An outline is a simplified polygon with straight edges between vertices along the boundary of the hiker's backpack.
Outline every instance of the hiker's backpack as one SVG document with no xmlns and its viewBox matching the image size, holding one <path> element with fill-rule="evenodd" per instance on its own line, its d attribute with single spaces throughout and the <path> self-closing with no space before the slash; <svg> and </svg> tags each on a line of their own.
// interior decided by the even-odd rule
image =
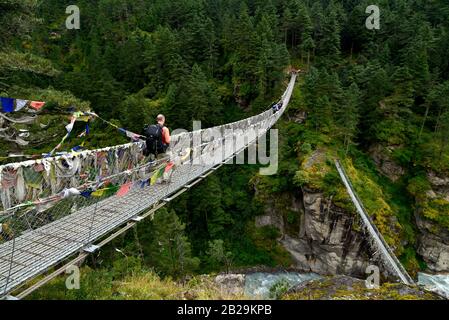
<svg viewBox="0 0 449 320">
<path fill-rule="evenodd" d="M 144 130 L 144 134 L 146 137 L 146 144 L 145 155 L 147 156 L 151 154 L 156 155 L 164 152 L 164 150 L 162 142 L 162 132 L 163 128 L 158 124 L 153 125 L 145 126 Z"/>
</svg>

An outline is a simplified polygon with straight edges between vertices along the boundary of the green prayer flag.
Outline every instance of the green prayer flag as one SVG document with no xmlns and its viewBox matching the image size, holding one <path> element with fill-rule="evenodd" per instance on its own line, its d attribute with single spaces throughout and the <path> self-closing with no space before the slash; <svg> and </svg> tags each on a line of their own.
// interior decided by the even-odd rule
<svg viewBox="0 0 449 320">
<path fill-rule="evenodd" d="M 117 185 L 113 185 L 111 186 L 107 186 L 109 187 L 105 189 L 105 195 L 107 196 L 111 196 L 116 194 L 120 188 L 121 187 Z"/>
</svg>

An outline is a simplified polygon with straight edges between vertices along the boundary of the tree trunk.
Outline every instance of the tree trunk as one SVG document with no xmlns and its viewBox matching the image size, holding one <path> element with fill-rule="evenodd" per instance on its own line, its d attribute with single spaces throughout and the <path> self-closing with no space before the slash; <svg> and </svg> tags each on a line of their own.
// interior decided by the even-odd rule
<svg viewBox="0 0 449 320">
<path fill-rule="evenodd" d="M 350 57 L 350 61 L 352 61 L 353 57 L 353 47 L 354 43 L 352 42 L 351 42 Z"/>
<path fill-rule="evenodd" d="M 438 130 L 440 122 L 440 120 L 442 112 L 441 108 L 440 108 L 437 118 L 436 124 L 435 125 L 434 132 L 435 134 Z"/>
<path fill-rule="evenodd" d="M 420 143 L 422 135 L 425 125 L 425 124 L 427 120 L 430 107 L 428 104 L 426 107 L 426 110 L 422 125 L 420 131 L 418 139 L 418 143 L 419 141 Z"/>
<path fill-rule="evenodd" d="M 309 71 L 310 69 L 310 50 L 308 50 L 307 67 Z"/>
</svg>

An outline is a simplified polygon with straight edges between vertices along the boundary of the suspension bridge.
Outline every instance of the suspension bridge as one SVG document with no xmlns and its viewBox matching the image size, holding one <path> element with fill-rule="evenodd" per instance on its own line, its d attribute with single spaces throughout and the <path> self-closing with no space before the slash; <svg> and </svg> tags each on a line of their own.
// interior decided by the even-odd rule
<svg viewBox="0 0 449 320">
<path fill-rule="evenodd" d="M 284 113 L 291 99 L 297 76 L 293 73 L 288 86 L 282 97 L 283 106 L 277 113 L 271 109 L 250 118 L 216 127 L 174 135 L 167 156 L 161 159 L 153 159 L 144 156 L 144 142 L 139 142 L 36 160 L 32 160 L 0 166 L 0 200 L 0 298 L 23 298 L 58 275 L 65 272 L 67 266 L 81 262 L 90 254 L 133 227 L 142 220 L 153 215 L 160 208 L 191 188 L 263 138 Z M 362 219 L 374 246 L 379 249 L 386 262 L 385 267 L 405 284 L 414 283 L 385 242 L 359 201 L 338 162 L 337 167 Z M 30 285 L 30 280 L 44 274 L 48 275 Z"/>
<path fill-rule="evenodd" d="M 337 170 L 358 213 L 361 218 L 361 225 L 365 230 L 369 236 L 368 238 L 371 247 L 377 256 L 384 266 L 384 269 L 388 271 L 399 279 L 405 284 L 410 285 L 414 284 L 413 280 L 406 270 L 402 265 L 395 255 L 393 251 L 387 243 L 369 215 L 364 207 L 362 202 L 356 193 L 352 184 L 344 168 L 338 159 L 335 163 Z"/>
</svg>

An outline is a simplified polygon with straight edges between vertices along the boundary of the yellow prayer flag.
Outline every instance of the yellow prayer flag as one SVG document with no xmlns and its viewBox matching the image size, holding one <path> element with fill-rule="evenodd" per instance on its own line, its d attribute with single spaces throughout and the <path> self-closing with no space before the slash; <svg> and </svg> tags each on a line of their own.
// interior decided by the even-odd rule
<svg viewBox="0 0 449 320">
<path fill-rule="evenodd" d="M 150 183 L 151 186 L 155 184 L 156 184 L 157 180 L 161 177 L 162 177 L 165 167 L 158 169 L 153 175 L 151 178 Z"/>
<path fill-rule="evenodd" d="M 105 189 L 102 189 L 98 190 L 94 192 L 93 191 L 91 195 L 95 197 L 100 197 L 104 195 Z"/>
<path fill-rule="evenodd" d="M 81 116 L 77 118 L 76 121 L 89 122 L 90 118 L 89 116 Z"/>
</svg>

